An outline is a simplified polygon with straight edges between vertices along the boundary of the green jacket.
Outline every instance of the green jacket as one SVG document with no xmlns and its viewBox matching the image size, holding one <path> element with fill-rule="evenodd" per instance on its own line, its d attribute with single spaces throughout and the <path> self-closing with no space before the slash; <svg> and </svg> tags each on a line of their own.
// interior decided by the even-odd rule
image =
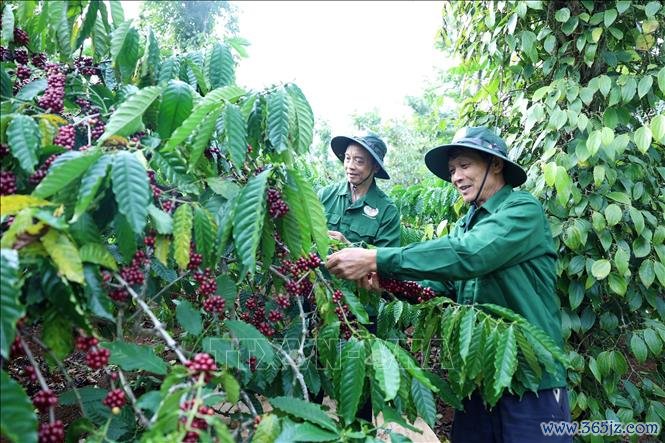
<svg viewBox="0 0 665 443">
<path fill-rule="evenodd" d="M 563 350 L 563 339 L 561 329 L 560 303 L 555 291 L 555 253 L 551 232 L 541 204 L 528 192 L 512 190 L 511 186 L 505 186 L 473 213 L 468 230 L 464 233 L 467 216 L 457 224 L 450 235 L 429 241 L 410 245 L 403 248 L 379 248 L 377 254 L 377 267 L 381 275 L 391 275 L 404 279 L 430 279 L 442 282 L 452 281 L 458 304 L 491 303 L 509 308 L 525 317 L 530 322 L 546 331 Z M 539 388 L 544 389 L 565 386 L 565 370 L 560 364 L 557 378 L 546 372 Z"/>
<path fill-rule="evenodd" d="M 364 242 L 376 246 L 400 246 L 400 215 L 398 209 L 389 197 L 373 182 L 366 195 L 352 203 L 348 182 L 344 182 L 328 186 L 319 192 L 319 197 L 325 209 L 328 227 L 331 230 L 339 231 L 352 243 Z"/>
</svg>

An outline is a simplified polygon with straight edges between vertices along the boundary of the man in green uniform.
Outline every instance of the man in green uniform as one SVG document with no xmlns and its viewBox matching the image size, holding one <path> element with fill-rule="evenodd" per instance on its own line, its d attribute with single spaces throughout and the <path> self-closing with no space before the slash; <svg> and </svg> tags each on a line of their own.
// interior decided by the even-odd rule
<svg viewBox="0 0 665 443">
<path fill-rule="evenodd" d="M 393 247 L 372 249 L 347 248 L 329 256 L 327 266 L 332 274 L 351 280 L 363 280 L 366 285 L 376 286 L 376 274 L 405 279 L 429 279 L 452 283 L 458 303 L 492 303 L 510 308 L 544 330 L 562 347 L 563 341 L 561 330 L 560 307 L 555 291 L 555 253 L 551 233 L 542 206 L 530 193 L 512 190 L 526 181 L 526 172 L 507 157 L 507 146 L 501 138 L 485 127 L 471 127 L 457 132 L 452 143 L 432 149 L 425 156 L 426 165 L 435 175 L 453 184 L 470 208 L 465 218 L 461 219 L 450 235 L 400 248 Z M 464 412 L 456 412 L 452 434 L 452 442 L 510 442 L 573 441 L 569 436 L 544 437 L 540 422 L 570 421 L 564 369 L 560 364 L 557 376 L 545 375 L 536 394 L 530 392 L 519 398 L 510 394 L 505 394 L 491 411 L 486 408 L 477 393 L 464 401 Z"/>
<path fill-rule="evenodd" d="M 325 209 L 330 236 L 343 242 L 357 244 L 361 242 L 377 246 L 400 246 L 400 215 L 394 203 L 376 184 L 375 178 L 390 179 L 382 164 L 387 150 L 385 143 L 374 134 L 361 137 L 336 136 L 331 141 L 331 147 L 336 156 L 344 163 L 345 181 L 328 186 L 319 192 L 319 197 Z"/>
<path fill-rule="evenodd" d="M 379 137 L 370 134 L 360 137 L 336 136 L 331 141 L 331 147 L 334 153 L 343 163 L 345 174 L 345 181 L 331 185 L 319 191 L 319 197 L 325 209 L 330 236 L 336 240 L 357 245 L 368 244 L 376 246 L 396 247 L 400 245 L 400 214 L 392 200 L 376 185 L 375 178 L 390 179 L 383 165 L 383 160 L 387 151 L 386 145 Z M 368 399 L 358 410 L 357 416 L 371 422 L 373 417 L 371 403 Z M 366 306 L 371 321 L 367 326 L 370 331 L 375 332 L 375 307 Z M 320 402 L 322 398 L 322 393 L 314 400 Z"/>
</svg>

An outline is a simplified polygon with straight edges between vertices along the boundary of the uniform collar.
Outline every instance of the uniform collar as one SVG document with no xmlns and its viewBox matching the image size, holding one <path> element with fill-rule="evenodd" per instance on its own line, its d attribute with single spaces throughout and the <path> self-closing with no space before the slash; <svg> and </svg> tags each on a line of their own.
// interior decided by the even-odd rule
<svg viewBox="0 0 665 443">
<path fill-rule="evenodd" d="M 505 185 L 488 199 L 480 208 L 486 209 L 485 210 L 490 213 L 494 213 L 510 194 L 512 191 L 512 187 L 509 185 Z"/>
<path fill-rule="evenodd" d="M 373 181 L 369 188 L 367 193 L 352 205 L 368 204 L 374 208 L 376 208 L 379 206 L 381 199 L 380 190 L 377 185 L 375 181 Z M 342 196 L 350 196 L 350 187 L 348 181 L 343 181 L 340 185 L 338 190 L 337 195 Z"/>
</svg>

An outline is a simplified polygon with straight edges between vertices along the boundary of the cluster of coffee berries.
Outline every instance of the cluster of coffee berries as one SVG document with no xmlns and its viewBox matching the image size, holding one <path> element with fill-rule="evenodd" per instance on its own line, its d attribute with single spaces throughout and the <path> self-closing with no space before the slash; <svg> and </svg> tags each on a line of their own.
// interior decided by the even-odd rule
<svg viewBox="0 0 665 443">
<path fill-rule="evenodd" d="M 278 268 L 279 272 L 285 275 L 289 275 L 294 278 L 300 278 L 305 273 L 318 268 L 323 263 L 318 255 L 312 253 L 307 256 L 299 257 L 294 263 L 286 259 L 282 260 L 281 264 Z"/>
<path fill-rule="evenodd" d="M 41 412 L 45 412 L 50 408 L 56 406 L 58 403 L 58 399 L 57 395 L 50 390 L 39 390 L 32 398 L 32 402 L 35 407 Z"/>
<path fill-rule="evenodd" d="M 11 53 L 9 49 L 3 46 L 0 46 L 0 61 L 11 61 L 12 58 Z"/>
<path fill-rule="evenodd" d="M 94 66 L 93 59 L 89 57 L 82 56 L 75 59 L 74 64 L 75 68 L 84 76 L 91 76 L 97 74 L 97 68 Z"/>
<path fill-rule="evenodd" d="M 277 219 L 284 216 L 288 212 L 289 208 L 285 201 L 282 201 L 281 194 L 278 189 L 272 188 L 267 189 L 267 198 L 269 209 L 268 207 L 270 218 Z"/>
<path fill-rule="evenodd" d="M 140 285 L 144 283 L 145 276 L 143 270 L 144 266 L 151 262 L 144 250 L 138 250 L 135 254 L 130 265 L 126 266 L 121 269 L 121 277 L 130 285 Z"/>
<path fill-rule="evenodd" d="M 49 110 L 54 113 L 58 113 L 62 112 L 64 103 L 65 89 L 66 76 L 57 65 L 51 64 L 46 66 L 47 72 L 47 88 L 45 92 L 39 100 L 39 106 L 45 110 Z"/>
<path fill-rule="evenodd" d="M 75 345 L 77 349 L 84 352 L 88 352 L 91 348 L 97 346 L 99 342 L 95 337 L 90 337 L 81 335 L 76 337 L 75 341 Z"/>
<path fill-rule="evenodd" d="M 114 389 L 109 391 L 103 401 L 103 404 L 111 409 L 117 408 L 119 409 L 123 407 L 126 403 L 125 392 L 121 389 Z"/>
<path fill-rule="evenodd" d="M 414 281 L 404 281 L 393 279 L 380 279 L 379 284 L 381 288 L 398 296 L 400 295 L 412 302 L 422 303 L 435 297 L 435 293 L 431 288 L 422 286 Z"/>
<path fill-rule="evenodd" d="M 299 281 L 293 279 L 285 283 L 285 288 L 288 294 L 295 296 L 311 297 L 313 288 L 312 282 L 308 278 L 304 278 Z"/>
<path fill-rule="evenodd" d="M 168 213 L 171 213 L 174 209 L 175 204 L 173 200 L 163 200 L 161 204 L 164 211 Z"/>
<path fill-rule="evenodd" d="M 266 321 L 261 321 L 256 326 L 259 331 L 260 332 L 265 336 L 270 338 L 274 335 L 276 331 L 270 323 Z"/>
<path fill-rule="evenodd" d="M 193 270 L 197 270 L 203 261 L 203 257 L 202 255 L 197 253 L 196 251 L 196 247 L 194 243 L 190 244 L 190 258 L 188 266 L 188 269 Z"/>
<path fill-rule="evenodd" d="M 36 382 L 38 379 L 35 368 L 30 364 L 29 364 L 25 366 L 24 367 L 24 374 L 28 379 L 31 382 Z"/>
<path fill-rule="evenodd" d="M 220 317 L 223 317 L 225 308 L 225 300 L 221 296 L 217 295 L 213 295 L 208 297 L 208 298 L 204 300 L 203 305 L 204 310 L 212 314 L 216 314 Z"/>
<path fill-rule="evenodd" d="M 144 237 L 144 245 L 147 247 L 154 248 L 156 239 L 155 233 L 154 232 L 150 232 L 149 234 Z"/>
<path fill-rule="evenodd" d="M 214 410 L 210 407 L 203 405 L 198 405 L 197 412 L 194 417 L 191 424 L 191 429 L 205 430 L 209 427 L 205 417 L 212 416 L 214 415 Z M 181 423 L 186 423 L 188 421 L 188 417 L 189 411 L 191 411 L 194 405 L 194 400 L 186 400 L 179 408 L 185 413 L 180 419 Z"/>
<path fill-rule="evenodd" d="M 213 372 L 217 371 L 217 367 L 213 358 L 208 353 L 198 353 L 189 361 L 185 365 L 188 369 L 190 374 L 194 379 L 198 379 L 203 374 L 204 382 L 209 382 L 213 376 Z"/>
<path fill-rule="evenodd" d="M 8 195 L 15 194 L 17 190 L 16 177 L 14 173 L 10 171 L 6 171 L 2 170 L 4 171 L 0 171 L 0 195 Z"/>
<path fill-rule="evenodd" d="M 115 288 L 109 291 L 109 297 L 113 300 L 119 303 L 123 303 L 127 301 L 130 297 L 130 295 L 128 291 L 124 288 Z"/>
<path fill-rule="evenodd" d="M 204 296 L 210 296 L 216 293 L 217 289 L 217 283 L 214 274 L 210 268 L 205 268 L 205 271 L 196 271 L 194 274 L 194 278 L 198 285 L 197 292 Z"/>
<path fill-rule="evenodd" d="M 334 303 L 339 303 L 342 301 L 343 297 L 343 295 L 341 291 L 340 290 L 336 290 L 333 292 L 332 299 Z"/>
<path fill-rule="evenodd" d="M 23 65 L 27 64 L 29 60 L 29 56 L 27 50 L 23 49 L 15 49 L 14 52 L 14 61 L 19 64 Z"/>
<path fill-rule="evenodd" d="M 154 201 L 158 201 L 162 193 L 162 191 L 159 187 L 156 181 L 156 175 L 154 170 L 148 170 L 147 173 L 149 177 L 150 185 L 152 192 Z"/>
<path fill-rule="evenodd" d="M 64 442 L 65 437 L 64 426 L 63 422 L 60 420 L 56 420 L 52 423 L 44 422 L 40 426 L 38 434 L 38 443 L 59 443 Z"/>
<path fill-rule="evenodd" d="M 29 44 L 30 38 L 29 40 L 29 35 L 23 30 L 15 26 L 13 35 L 14 37 L 14 44 L 17 46 L 26 46 Z"/>
<path fill-rule="evenodd" d="M 49 156 L 45 161 L 29 178 L 30 183 L 35 184 L 40 183 L 47 174 L 50 167 L 54 161 L 58 158 L 58 154 L 54 154 Z"/>
<path fill-rule="evenodd" d="M 258 364 L 258 361 L 256 357 L 255 356 L 251 356 L 248 360 L 248 364 L 250 371 L 255 372 L 257 368 Z"/>
<path fill-rule="evenodd" d="M 213 155 L 220 156 L 221 154 L 219 148 L 210 146 L 209 147 L 205 149 L 204 154 L 208 159 L 212 159 Z"/>
<path fill-rule="evenodd" d="M 24 65 L 19 65 L 17 68 L 16 73 L 16 77 L 19 79 L 24 80 L 28 80 L 31 76 L 32 72 L 30 68 L 28 66 Z"/>
<path fill-rule="evenodd" d="M 275 298 L 275 303 L 283 309 L 287 309 L 289 306 L 290 308 L 291 301 L 290 303 L 290 298 L 287 294 L 279 293 Z"/>
<path fill-rule="evenodd" d="M 32 55 L 32 59 L 31 60 L 33 65 L 38 68 L 43 69 L 46 67 L 47 62 L 47 58 L 45 54 L 43 53 L 37 53 Z"/>
<path fill-rule="evenodd" d="M 24 355 L 24 353 L 25 353 L 20 341 L 20 338 L 17 333 L 10 347 L 10 359 L 13 359 Z"/>
<path fill-rule="evenodd" d="M 103 120 L 99 117 L 93 117 L 88 120 L 87 123 L 90 128 L 91 132 L 91 137 L 92 141 L 95 141 L 101 137 L 105 131 L 105 124 Z"/>
<path fill-rule="evenodd" d="M 92 369 L 100 369 L 106 366 L 108 363 L 110 355 L 110 350 L 103 348 L 96 347 L 87 352 L 86 358 L 86 364 Z"/>
<path fill-rule="evenodd" d="M 6 144 L 2 143 L 1 145 L 0 143 L 0 158 L 2 158 L 10 154 L 9 146 Z"/>
<path fill-rule="evenodd" d="M 284 316 L 281 311 L 277 310 L 271 310 L 268 315 L 268 319 L 272 322 L 275 323 L 282 320 Z"/>
<path fill-rule="evenodd" d="M 56 136 L 53 141 L 53 145 L 58 145 L 68 150 L 73 149 L 75 145 L 76 135 L 76 128 L 72 125 L 65 125 L 60 127 L 58 132 Z"/>
</svg>

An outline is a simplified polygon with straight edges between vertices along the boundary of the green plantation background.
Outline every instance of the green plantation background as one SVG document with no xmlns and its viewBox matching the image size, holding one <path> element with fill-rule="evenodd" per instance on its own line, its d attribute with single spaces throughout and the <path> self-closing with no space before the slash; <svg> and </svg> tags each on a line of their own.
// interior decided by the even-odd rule
<svg viewBox="0 0 665 443">
<path fill-rule="evenodd" d="M 12 441 L 28 442 L 52 438 L 128 441 L 378 441 L 379 429 L 355 416 L 366 400 L 389 421 L 411 430 L 418 416 L 445 440 L 450 410 L 476 388 L 491 405 L 505 392 L 531 390 L 556 359 L 566 364 L 572 419 L 665 423 L 665 218 L 665 5 L 658 1 L 550 1 L 444 2 L 438 46 L 442 55 L 460 61 L 454 68 L 439 73 L 419 96 L 404 98 L 414 112 L 408 120 L 384 120 L 377 110 L 353 116 L 356 128 L 380 134 L 391 148 L 386 166 L 394 180 L 382 186 L 402 209 L 402 244 L 444 235 L 466 209 L 453 188 L 428 173 L 422 159 L 427 149 L 450 139 L 456 128 L 469 125 L 495 126 L 511 147 L 510 155 L 529 171 L 525 188 L 543 202 L 557 246 L 557 292 L 561 300 L 565 350 L 558 350 L 544 334 L 510 311 L 494 306 L 461 306 L 443 298 L 429 298 L 419 285 L 401 284 L 382 301 L 326 274 L 320 263 L 332 248 L 316 190 L 341 176 L 341 166 L 329 154 L 330 127 L 316 118 L 298 85 L 278 83 L 261 91 L 246 91 L 236 85 L 236 64 L 247 55 L 233 4 L 225 2 L 148 2 L 138 20 L 126 20 L 119 1 L 3 1 L 1 39 L 1 273 L 2 435 Z M 366 330 L 369 304 L 378 310 L 377 333 Z M 320 391 L 334 401 L 331 412 L 310 401 Z M 224 38 L 217 40 L 209 32 L 216 22 L 224 25 Z M 388 437 L 394 442 L 410 441 L 395 430 Z M 597 435 L 585 441 L 611 441 Z"/>
</svg>

